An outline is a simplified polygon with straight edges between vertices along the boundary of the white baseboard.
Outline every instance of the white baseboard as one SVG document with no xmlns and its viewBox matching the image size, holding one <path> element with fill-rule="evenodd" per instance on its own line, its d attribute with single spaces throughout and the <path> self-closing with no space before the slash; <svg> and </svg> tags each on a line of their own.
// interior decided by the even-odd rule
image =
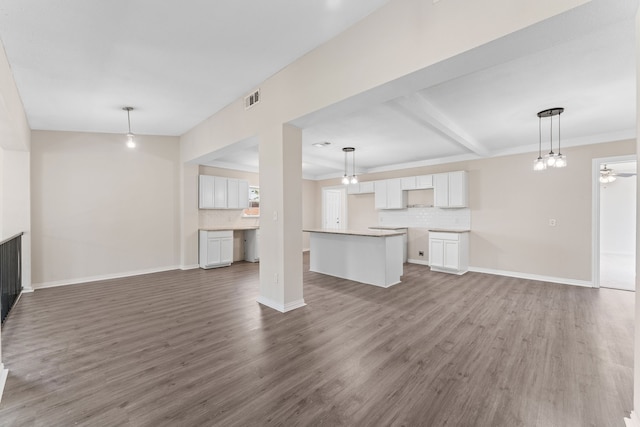
<svg viewBox="0 0 640 427">
<path fill-rule="evenodd" d="M 422 265 L 429 266 L 429 265 L 428 261 L 425 260 L 409 259 L 406 261 L 409 263 Z"/>
<path fill-rule="evenodd" d="M 8 369 L 4 369 L 4 365 L 0 362 L 0 401 L 1 403 L 4 388 L 5 386 L 8 375 Z"/>
<path fill-rule="evenodd" d="M 556 277 L 532 274 L 483 268 L 475 267 L 469 267 L 468 271 L 490 274 L 525 279 L 532 280 L 562 284 L 585 287 L 593 287 L 593 283 L 591 281 L 587 281 Z"/>
<path fill-rule="evenodd" d="M 640 419 L 637 414 L 633 411 L 632 411 L 629 418 L 624 418 L 625 423 L 627 427 L 640 427 Z"/>
<path fill-rule="evenodd" d="M 195 269 L 199 268 L 199 264 L 193 264 L 191 265 L 182 265 L 179 267 L 181 271 L 182 270 L 188 270 Z"/>
<path fill-rule="evenodd" d="M 39 289 L 62 286 L 106 280 L 128 277 L 146 274 L 162 272 L 179 269 L 179 266 L 169 266 L 163 267 L 149 269 L 132 271 L 98 276 L 90 276 L 81 278 L 47 282 L 32 284 L 34 289 Z"/>
<path fill-rule="evenodd" d="M 285 304 L 280 303 L 268 298 L 264 297 L 265 296 L 260 296 L 257 300 L 258 303 L 266 306 L 283 313 L 305 306 L 306 304 L 303 299 Z"/>
</svg>

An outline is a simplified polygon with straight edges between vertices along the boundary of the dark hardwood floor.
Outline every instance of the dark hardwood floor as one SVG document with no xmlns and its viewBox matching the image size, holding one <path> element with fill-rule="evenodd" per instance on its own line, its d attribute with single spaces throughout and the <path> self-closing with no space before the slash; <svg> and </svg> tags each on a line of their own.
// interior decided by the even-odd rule
<svg viewBox="0 0 640 427">
<path fill-rule="evenodd" d="M 10 371 L 0 409 L 1 426 L 289 426 L 293 425 L 424 426 L 620 426 L 632 407 L 633 293 L 606 289 L 589 289 L 474 273 L 458 276 L 430 272 L 426 266 L 406 265 L 402 284 L 384 289 L 309 272 L 305 255 L 304 294 L 308 306 L 285 314 L 258 305 L 258 265 L 242 262 L 216 270 L 175 271 L 36 291 L 21 298 L 2 330 L 3 361 Z"/>
</svg>

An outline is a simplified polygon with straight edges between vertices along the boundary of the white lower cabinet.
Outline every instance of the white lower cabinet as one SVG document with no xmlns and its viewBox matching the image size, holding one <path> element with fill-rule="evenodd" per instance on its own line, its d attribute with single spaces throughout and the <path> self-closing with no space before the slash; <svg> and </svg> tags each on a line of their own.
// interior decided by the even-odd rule
<svg viewBox="0 0 640 427">
<path fill-rule="evenodd" d="M 468 270 L 468 257 L 469 247 L 468 240 L 469 232 L 429 232 L 429 261 L 431 270 L 457 274 L 465 274 Z"/>
<path fill-rule="evenodd" d="M 199 267 L 206 269 L 227 266 L 231 265 L 233 258 L 233 230 L 217 231 L 212 231 L 200 230 L 199 235 Z"/>
</svg>

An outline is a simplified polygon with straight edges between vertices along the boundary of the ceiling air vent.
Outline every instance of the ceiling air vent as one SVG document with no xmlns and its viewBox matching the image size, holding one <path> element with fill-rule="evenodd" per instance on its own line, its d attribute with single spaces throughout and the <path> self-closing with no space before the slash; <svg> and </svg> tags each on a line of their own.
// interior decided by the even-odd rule
<svg viewBox="0 0 640 427">
<path fill-rule="evenodd" d="M 245 110 L 248 109 L 252 107 L 260 101 L 260 89 L 258 89 L 253 92 L 245 97 L 244 100 Z"/>
</svg>

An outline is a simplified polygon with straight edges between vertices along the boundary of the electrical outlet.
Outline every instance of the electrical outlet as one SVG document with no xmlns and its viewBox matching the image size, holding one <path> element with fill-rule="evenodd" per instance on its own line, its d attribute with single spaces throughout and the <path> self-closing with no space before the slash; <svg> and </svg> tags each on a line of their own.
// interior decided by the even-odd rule
<svg viewBox="0 0 640 427">
<path fill-rule="evenodd" d="M 556 219 L 549 219 L 549 226 L 554 227 L 556 226 Z"/>
<path fill-rule="evenodd" d="M 424 251 L 419 251 L 419 256 L 424 256 Z"/>
</svg>

